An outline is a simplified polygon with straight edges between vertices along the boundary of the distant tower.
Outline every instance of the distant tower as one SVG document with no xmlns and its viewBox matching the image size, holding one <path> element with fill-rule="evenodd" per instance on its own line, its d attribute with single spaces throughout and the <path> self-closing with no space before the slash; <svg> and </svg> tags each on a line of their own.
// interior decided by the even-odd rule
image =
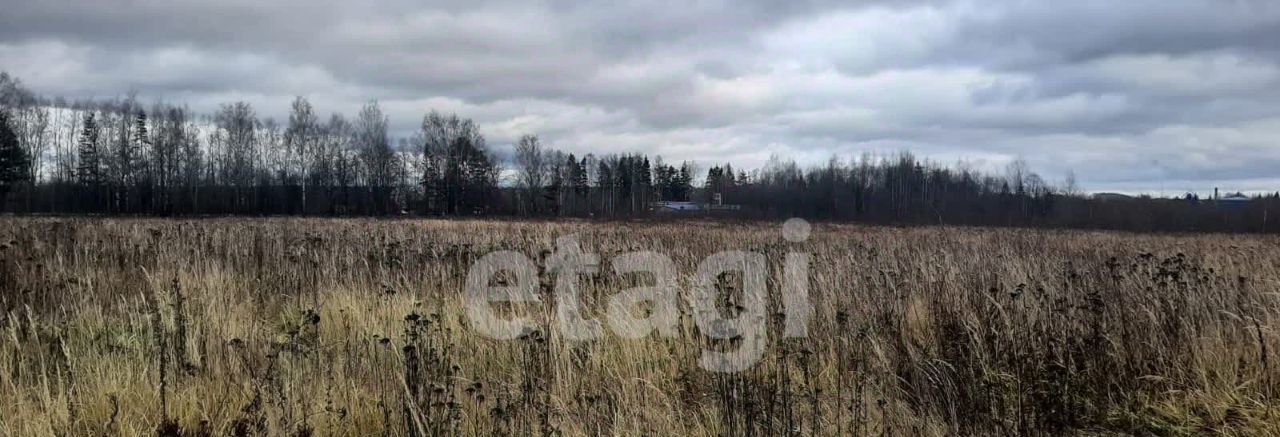
<svg viewBox="0 0 1280 437">
<path fill-rule="evenodd" d="M 1219 199 L 1219 190 L 1216 186 L 1214 189 L 1214 191 L 1213 200 L 1216 201 Z"/>
</svg>

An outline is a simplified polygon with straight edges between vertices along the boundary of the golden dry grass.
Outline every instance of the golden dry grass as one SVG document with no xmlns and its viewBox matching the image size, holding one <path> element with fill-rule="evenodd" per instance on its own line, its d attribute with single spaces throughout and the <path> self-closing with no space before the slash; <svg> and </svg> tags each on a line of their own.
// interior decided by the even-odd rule
<svg viewBox="0 0 1280 437">
<path fill-rule="evenodd" d="M 181 435 L 496 435 L 709 435 L 1201 434 L 1280 435 L 1280 238 L 1254 236 L 1162 236 L 1091 232 L 819 225 L 805 244 L 786 243 L 776 224 L 220 219 L 200 220 L 0 219 L 0 435 Z M 540 259 L 568 232 L 605 259 L 638 248 L 670 254 L 686 282 L 700 259 L 716 251 L 738 249 L 763 252 L 775 268 L 788 251 L 808 251 L 813 258 L 810 287 L 816 314 L 807 339 L 780 339 L 774 326 L 765 358 L 745 373 L 717 374 L 696 366 L 700 349 L 731 347 L 703 338 L 684 314 L 678 337 L 567 342 L 553 328 L 522 340 L 498 342 L 472 332 L 461 310 L 462 277 L 476 256 L 506 248 Z M 605 273 L 584 283 L 588 315 L 597 317 L 606 298 L 638 282 Z M 552 313 L 548 300 L 511 309 L 548 321 Z"/>
</svg>

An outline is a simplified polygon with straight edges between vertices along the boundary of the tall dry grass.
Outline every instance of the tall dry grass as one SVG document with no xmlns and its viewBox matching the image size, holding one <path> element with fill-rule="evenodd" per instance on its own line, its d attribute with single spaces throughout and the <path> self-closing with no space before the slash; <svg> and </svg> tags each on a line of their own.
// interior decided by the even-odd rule
<svg viewBox="0 0 1280 437">
<path fill-rule="evenodd" d="M 934 228 L 907 229 L 821 224 L 805 244 L 786 243 L 775 224 L 623 224 L 283 219 L 154 220 L 0 219 L 0 435 L 657 435 L 809 435 L 1280 434 L 1280 239 L 1269 237 L 1127 235 L 1110 233 Z M 587 315 L 600 316 L 606 298 L 645 279 L 611 275 L 610 257 L 637 248 L 671 254 L 687 281 L 700 259 L 719 250 L 742 249 L 765 253 L 774 269 L 770 292 L 776 291 L 784 253 L 807 250 L 813 258 L 810 286 L 817 312 L 807 339 L 783 339 L 775 316 L 766 357 L 746 372 L 713 374 L 696 366 L 700 349 L 735 347 L 703 338 L 684 313 L 678 337 L 569 342 L 549 327 L 551 300 L 509 309 L 541 319 L 544 328 L 513 341 L 490 340 L 469 329 L 459 299 L 466 269 L 477 257 L 496 249 L 513 249 L 543 260 L 565 233 L 578 233 L 584 248 L 602 254 L 605 272 L 584 283 Z"/>
</svg>

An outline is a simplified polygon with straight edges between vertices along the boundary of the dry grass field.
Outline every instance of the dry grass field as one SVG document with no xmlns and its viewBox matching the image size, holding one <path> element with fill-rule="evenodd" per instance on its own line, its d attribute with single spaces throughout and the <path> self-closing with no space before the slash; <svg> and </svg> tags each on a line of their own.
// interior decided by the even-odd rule
<svg viewBox="0 0 1280 437">
<path fill-rule="evenodd" d="M 891 228 L 819 224 L 803 244 L 784 241 L 778 224 L 232 219 L 180 220 L 0 218 L 0 435 L 826 435 L 1280 435 L 1280 237 L 1206 235 L 1186 236 L 969 228 Z M 508 309 L 543 321 L 545 328 L 508 342 L 479 335 L 469 326 L 461 304 L 463 279 L 472 261 L 496 249 L 516 250 L 542 261 L 555 247 L 556 237 L 570 233 L 603 258 L 603 273 L 583 281 L 585 315 L 598 319 L 605 299 L 646 279 L 612 274 L 607 262 L 616 254 L 644 248 L 673 256 L 684 283 L 704 256 L 731 249 L 761 252 L 770 260 L 772 294 L 786 252 L 811 253 L 810 292 L 815 311 L 807 338 L 784 339 L 772 320 L 765 358 L 743 373 L 712 373 L 697 366 L 700 350 L 734 347 L 705 337 L 683 313 L 678 336 L 569 342 L 551 324 L 551 298 Z"/>
</svg>

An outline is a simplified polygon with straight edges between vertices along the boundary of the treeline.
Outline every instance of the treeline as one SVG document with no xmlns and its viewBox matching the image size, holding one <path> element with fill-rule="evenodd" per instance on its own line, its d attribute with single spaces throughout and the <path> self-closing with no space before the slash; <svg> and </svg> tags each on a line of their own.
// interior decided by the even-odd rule
<svg viewBox="0 0 1280 437">
<path fill-rule="evenodd" d="M 499 160 L 474 122 L 451 114 L 428 113 L 413 136 L 391 140 L 387 117 L 375 101 L 351 118 L 338 113 L 323 119 L 305 98 L 294 99 L 287 121 L 259 117 L 247 102 L 224 104 L 212 115 L 199 115 L 182 106 L 163 104 L 142 105 L 133 97 L 113 101 L 69 102 L 39 98 L 7 74 L 0 73 L 0 211 L 23 213 L 153 215 L 323 215 L 518 216 L 620 218 L 665 214 L 655 201 L 691 201 L 704 206 L 700 214 L 764 218 L 800 217 L 880 223 L 1069 227 L 1161 231 L 1280 231 L 1270 212 L 1280 206 L 1280 194 L 1224 205 L 1212 200 L 1140 198 L 1104 201 L 1083 196 L 1072 180 L 1051 185 L 1018 160 L 999 175 L 923 161 L 906 152 L 885 158 L 868 155 L 807 168 L 779 159 L 752 171 L 720 163 L 704 170 L 692 162 L 666 163 L 659 157 L 637 153 L 576 156 L 544 146 L 535 135 L 524 135 L 515 146 L 509 163 Z M 707 211 L 705 205 L 717 202 L 727 206 Z"/>
</svg>

